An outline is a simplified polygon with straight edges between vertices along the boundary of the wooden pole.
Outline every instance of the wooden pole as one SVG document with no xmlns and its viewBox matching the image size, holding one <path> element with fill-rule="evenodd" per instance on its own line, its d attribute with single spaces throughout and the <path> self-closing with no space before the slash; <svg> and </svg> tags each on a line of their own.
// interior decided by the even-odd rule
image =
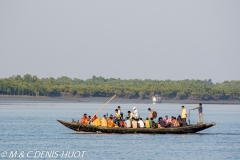
<svg viewBox="0 0 240 160">
<path fill-rule="evenodd" d="M 106 101 L 108 102 L 104 104 L 93 116 L 93 118 L 96 114 L 97 116 L 97 113 L 103 109 L 103 107 L 105 107 L 112 99 L 116 97 L 116 95 L 115 95 L 108 101 Z"/>
</svg>

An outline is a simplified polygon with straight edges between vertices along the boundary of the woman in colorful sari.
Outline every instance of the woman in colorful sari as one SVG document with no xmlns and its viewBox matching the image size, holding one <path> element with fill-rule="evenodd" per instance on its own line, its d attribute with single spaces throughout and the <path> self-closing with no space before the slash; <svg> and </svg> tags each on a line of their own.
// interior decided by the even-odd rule
<svg viewBox="0 0 240 160">
<path fill-rule="evenodd" d="M 113 116 L 111 114 L 107 122 L 107 127 L 112 127 L 110 128 L 115 127 L 115 125 L 113 121 Z"/>
<path fill-rule="evenodd" d="M 101 123 L 102 128 L 103 127 L 107 127 L 107 121 L 106 116 L 105 114 L 102 118 Z"/>
<path fill-rule="evenodd" d="M 92 124 L 98 127 L 99 126 L 101 125 L 101 122 L 99 117 L 97 117 L 93 122 Z"/>
<path fill-rule="evenodd" d="M 97 119 L 97 116 L 95 114 L 92 119 L 92 123 L 93 122 Z"/>
<path fill-rule="evenodd" d="M 87 114 L 85 113 L 82 118 L 81 121 L 82 124 L 88 124 Z"/>
</svg>

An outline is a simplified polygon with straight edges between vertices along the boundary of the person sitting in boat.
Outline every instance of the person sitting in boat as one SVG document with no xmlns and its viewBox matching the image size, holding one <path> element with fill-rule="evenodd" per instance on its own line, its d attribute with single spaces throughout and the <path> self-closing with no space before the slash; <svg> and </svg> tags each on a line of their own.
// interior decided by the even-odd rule
<svg viewBox="0 0 240 160">
<path fill-rule="evenodd" d="M 105 114 L 102 118 L 101 123 L 102 128 L 103 127 L 107 127 L 107 119 Z"/>
<path fill-rule="evenodd" d="M 97 127 L 101 125 L 101 121 L 99 117 L 95 117 L 97 118 L 92 122 L 92 125 L 98 126 Z M 96 116 L 96 115 L 95 114 L 95 116 Z"/>
<path fill-rule="evenodd" d="M 179 114 L 177 120 L 180 124 L 182 121 L 182 119 L 180 115 Z"/>
<path fill-rule="evenodd" d="M 88 116 L 87 120 L 88 122 L 88 124 L 92 124 L 92 120 L 91 116 Z"/>
<path fill-rule="evenodd" d="M 133 116 L 132 121 L 132 128 L 137 128 L 137 122 Z"/>
<path fill-rule="evenodd" d="M 88 124 L 88 120 L 86 112 L 81 119 L 81 123 L 84 124 Z"/>
<path fill-rule="evenodd" d="M 174 126 L 180 127 L 180 123 L 178 122 L 176 117 L 174 117 L 174 119 L 176 122 L 175 121 L 176 125 Z"/>
<path fill-rule="evenodd" d="M 115 110 L 116 114 L 114 121 L 115 124 L 119 125 L 119 123 L 121 116 L 119 112 L 118 113 L 118 109 Z"/>
<path fill-rule="evenodd" d="M 91 119 L 93 123 L 97 118 L 97 116 L 95 114 L 92 119 Z"/>
<path fill-rule="evenodd" d="M 139 118 L 138 123 L 139 128 L 144 128 L 144 123 L 142 119 L 143 118 Z"/>
<path fill-rule="evenodd" d="M 158 128 L 165 128 L 165 122 L 164 122 L 162 117 L 159 117 L 159 120 L 157 124 L 158 126 Z"/>
<path fill-rule="evenodd" d="M 132 115 L 131 111 L 128 111 L 128 116 L 131 121 L 133 117 L 135 118 L 133 114 Z"/>
<path fill-rule="evenodd" d="M 124 123 L 124 127 L 129 128 L 131 128 L 131 122 L 129 117 L 128 116 Z"/>
<path fill-rule="evenodd" d="M 155 122 L 152 117 L 151 119 L 150 117 L 150 122 L 149 120 L 150 124 L 150 128 L 155 128 L 156 123 Z"/>
<path fill-rule="evenodd" d="M 112 113 L 108 119 L 107 123 L 107 127 L 112 127 L 110 128 L 115 127 L 115 125 L 113 120 L 113 116 Z"/>
<path fill-rule="evenodd" d="M 179 114 L 177 120 L 180 125 L 181 127 L 183 123 L 181 116 Z"/>
<path fill-rule="evenodd" d="M 144 122 L 145 126 L 145 128 L 150 128 L 150 124 L 148 116 Z"/>
<path fill-rule="evenodd" d="M 170 127 L 172 123 L 171 122 L 171 121 L 168 117 L 168 115 L 166 115 L 164 120 L 165 126 L 166 127 Z"/>
<path fill-rule="evenodd" d="M 136 107 L 133 107 L 134 112 L 133 113 L 135 119 L 138 119 L 139 117 L 138 111 L 137 111 Z"/>
<path fill-rule="evenodd" d="M 175 119 L 177 118 L 172 116 L 171 119 L 172 123 L 171 127 L 179 127 L 179 122 Z"/>
<path fill-rule="evenodd" d="M 150 112 L 150 119 L 153 118 L 153 112 L 150 107 L 149 109 L 148 107 L 148 111 Z"/>
<path fill-rule="evenodd" d="M 119 126 L 120 127 L 124 127 L 124 122 L 120 117 Z"/>
</svg>

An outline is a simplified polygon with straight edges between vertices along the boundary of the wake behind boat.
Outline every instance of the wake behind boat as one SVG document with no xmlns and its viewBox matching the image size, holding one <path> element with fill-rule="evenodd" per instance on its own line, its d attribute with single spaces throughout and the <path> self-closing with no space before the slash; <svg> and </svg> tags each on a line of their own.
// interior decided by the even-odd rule
<svg viewBox="0 0 240 160">
<path fill-rule="evenodd" d="M 107 127 L 100 127 L 102 126 L 97 127 L 93 125 L 86 125 L 79 122 L 74 122 L 76 121 L 70 122 L 69 122 L 61 120 L 56 120 L 68 128 L 78 132 L 95 133 L 108 133 L 127 134 L 179 134 L 196 133 L 203 130 L 211 127 L 215 125 L 217 125 L 213 122 L 211 123 L 195 124 L 183 127 L 163 128 L 135 128 L 115 127 L 111 128 Z"/>
</svg>

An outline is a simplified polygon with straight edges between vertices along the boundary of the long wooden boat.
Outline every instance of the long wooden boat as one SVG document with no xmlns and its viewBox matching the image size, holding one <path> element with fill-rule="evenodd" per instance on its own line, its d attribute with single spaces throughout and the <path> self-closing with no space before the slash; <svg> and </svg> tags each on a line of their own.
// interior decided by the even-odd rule
<svg viewBox="0 0 240 160">
<path fill-rule="evenodd" d="M 211 127 L 217 124 L 213 123 L 215 122 L 210 123 L 196 124 L 183 127 L 165 128 L 135 128 L 137 129 L 131 128 L 127 128 L 115 127 L 111 128 L 105 127 L 97 127 L 93 125 L 85 125 L 78 122 L 72 121 L 74 122 L 69 122 L 61 120 L 56 120 L 68 128 L 78 132 L 101 133 L 109 133 L 128 134 L 140 133 L 143 134 L 180 134 L 195 133 Z"/>
</svg>

